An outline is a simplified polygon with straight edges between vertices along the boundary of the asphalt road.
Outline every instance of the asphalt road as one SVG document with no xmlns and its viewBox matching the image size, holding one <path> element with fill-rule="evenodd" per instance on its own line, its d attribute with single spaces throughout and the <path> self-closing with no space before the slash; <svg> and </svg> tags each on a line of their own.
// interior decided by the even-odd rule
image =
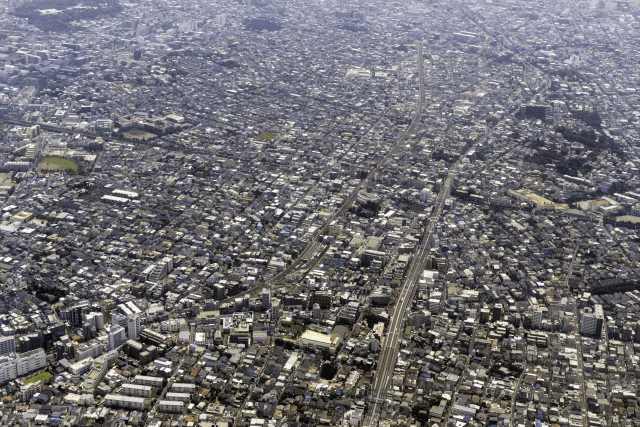
<svg viewBox="0 0 640 427">
<path fill-rule="evenodd" d="M 390 149 L 383 159 L 378 163 L 374 169 L 369 172 L 366 178 L 361 181 L 340 209 L 335 212 L 331 218 L 327 220 L 323 228 L 318 231 L 315 236 L 322 236 L 327 234 L 331 222 L 345 213 L 355 202 L 361 190 L 366 187 L 370 181 L 403 145 L 409 136 L 414 132 L 417 125 L 421 120 L 425 99 L 423 66 L 422 45 L 418 44 L 419 81 L 420 96 L 414 117 L 410 125 L 398 139 L 394 146 Z M 314 248 L 315 238 L 307 246 L 297 258 L 287 267 L 282 271 L 270 279 L 274 289 L 278 288 L 277 284 L 285 280 L 286 276 L 295 271 L 303 261 L 315 264 L 315 262 L 319 261 L 324 252 L 310 258 Z M 255 287 L 248 291 L 257 294 L 258 290 L 266 285 L 263 283 L 259 283 Z"/>
</svg>

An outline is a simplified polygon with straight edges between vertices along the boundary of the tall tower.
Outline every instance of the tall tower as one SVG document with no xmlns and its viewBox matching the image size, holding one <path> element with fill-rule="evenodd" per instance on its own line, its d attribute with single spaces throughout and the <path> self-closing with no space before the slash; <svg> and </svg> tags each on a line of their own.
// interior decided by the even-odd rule
<svg viewBox="0 0 640 427">
<path fill-rule="evenodd" d="M 501 320 L 503 313 L 503 307 L 501 303 L 496 303 L 493 308 L 492 319 L 491 321 L 494 322 Z"/>
<path fill-rule="evenodd" d="M 319 304 L 318 303 L 314 303 L 313 305 L 312 314 L 312 319 L 315 320 L 321 320 L 322 318 L 322 311 Z"/>
<path fill-rule="evenodd" d="M 3 336 L 5 337 L 0 337 L 0 355 L 2 356 L 11 354 L 16 352 L 16 348 L 14 336 Z"/>
<path fill-rule="evenodd" d="M 271 304 L 271 287 L 269 286 L 262 289 L 261 296 L 262 306 L 264 310 L 266 310 L 270 308 Z"/>
<path fill-rule="evenodd" d="M 141 327 L 141 316 L 135 314 L 128 317 L 127 322 L 127 338 L 133 340 L 137 340 L 139 336 Z"/>
<path fill-rule="evenodd" d="M 271 302 L 270 316 L 270 320 L 274 320 L 276 321 L 280 318 L 279 305 L 279 301 L 275 300 Z"/>
<path fill-rule="evenodd" d="M 108 336 L 109 340 L 109 349 L 112 350 L 116 349 L 126 341 L 126 336 L 125 329 L 118 325 L 112 327 L 110 332 Z"/>
</svg>

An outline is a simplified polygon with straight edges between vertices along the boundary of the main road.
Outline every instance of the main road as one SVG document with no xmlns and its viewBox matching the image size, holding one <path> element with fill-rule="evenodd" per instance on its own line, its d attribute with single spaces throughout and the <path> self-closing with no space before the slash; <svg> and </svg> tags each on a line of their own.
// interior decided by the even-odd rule
<svg viewBox="0 0 640 427">
<path fill-rule="evenodd" d="M 372 390 L 371 399 L 373 406 L 369 406 L 363 425 L 367 426 L 376 425 L 380 404 L 384 401 L 383 397 L 386 393 L 387 385 L 395 364 L 400 335 L 406 309 L 414 288 L 412 279 L 416 280 L 422 269 L 419 269 L 418 264 L 425 264 L 428 253 L 424 241 L 417 249 L 404 282 L 403 287 L 396 303 L 393 316 L 388 327 L 374 379 L 374 385 Z M 414 129 L 421 119 L 425 99 L 422 45 L 419 41 L 418 49 L 419 97 L 416 113 L 410 126 L 405 133 L 399 140 L 394 149 L 399 146 Z M 428 225 L 428 230 L 432 230 L 434 222 L 430 221 Z M 390 154 L 396 150 L 391 150 Z M 419 261 L 424 258 L 424 262 Z"/>
<path fill-rule="evenodd" d="M 374 169 L 369 172 L 366 178 L 362 179 L 345 202 L 326 222 L 324 226 L 320 229 L 298 257 L 288 266 L 267 281 L 273 283 L 273 288 L 280 287 L 276 284 L 283 282 L 287 276 L 298 269 L 301 263 L 315 264 L 325 252 L 319 252 L 312 256 L 317 243 L 315 239 L 328 233 L 331 222 L 343 215 L 356 201 L 360 191 L 367 186 L 370 181 L 403 145 L 407 139 L 414 131 L 422 116 L 425 98 L 423 65 L 422 44 L 418 41 L 419 88 L 420 95 L 415 114 L 409 126 Z M 247 291 L 255 295 L 265 286 L 264 282 Z M 223 301 L 232 301 L 231 297 Z"/>
<path fill-rule="evenodd" d="M 430 243 L 434 229 L 442 214 L 445 202 L 449 195 L 452 183 L 457 173 L 459 163 L 455 162 L 452 166 L 435 202 L 429 222 L 422 238 L 421 244 L 417 248 L 404 281 L 402 289 L 396 303 L 392 317 L 387 330 L 374 378 L 374 382 L 370 399 L 371 403 L 363 424 L 365 426 L 376 426 L 380 409 L 385 400 L 391 377 L 396 364 L 400 341 L 403 335 L 404 321 L 421 275 L 424 271 L 431 247 Z"/>
</svg>

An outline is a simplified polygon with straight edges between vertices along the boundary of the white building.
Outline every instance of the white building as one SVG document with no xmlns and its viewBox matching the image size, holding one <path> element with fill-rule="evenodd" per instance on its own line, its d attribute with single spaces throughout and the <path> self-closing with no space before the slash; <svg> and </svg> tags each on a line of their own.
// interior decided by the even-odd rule
<svg viewBox="0 0 640 427">
<path fill-rule="evenodd" d="M 89 313 L 86 317 L 87 322 L 96 328 L 97 331 L 104 329 L 104 318 L 103 313 L 97 312 L 91 312 L 93 313 Z"/>
<path fill-rule="evenodd" d="M 167 393 L 166 394 L 165 399 L 169 401 L 177 401 L 184 402 L 186 403 L 190 401 L 190 394 L 188 393 L 173 392 L 169 392 Z"/>
<path fill-rule="evenodd" d="M 326 350 L 333 354 L 336 352 L 337 348 L 341 341 L 340 335 L 329 335 L 317 332 L 311 330 L 307 330 L 302 334 L 298 340 L 298 344 L 302 347 L 311 349 Z"/>
<path fill-rule="evenodd" d="M 43 349 L 37 349 L 29 352 L 19 354 L 13 353 L 6 356 L 0 357 L 0 383 L 17 378 L 39 369 L 46 367 L 46 356 Z"/>
<path fill-rule="evenodd" d="M 139 336 L 141 327 L 141 315 L 135 314 L 128 317 L 127 328 L 127 338 L 133 340 L 137 340 Z"/>
<path fill-rule="evenodd" d="M 156 388 L 163 388 L 164 379 L 160 377 L 147 376 L 143 375 L 137 375 L 134 379 L 134 383 L 136 384 L 150 386 Z"/>
<path fill-rule="evenodd" d="M 349 426 L 354 427 L 356 427 L 360 425 L 362 421 L 364 414 L 364 410 L 361 408 L 355 408 L 351 413 L 349 417 Z"/>
<path fill-rule="evenodd" d="M 184 408 L 184 402 L 180 401 L 158 400 L 158 411 L 165 413 L 182 413 Z"/>
<path fill-rule="evenodd" d="M 96 358 L 103 353 L 103 348 L 101 344 L 96 342 L 92 343 L 82 344 L 76 348 L 75 353 L 76 357 L 76 361 L 80 361 L 87 358 Z"/>
<path fill-rule="evenodd" d="M 593 309 L 585 308 L 582 317 L 580 330 L 581 334 L 590 335 L 597 337 L 600 337 L 601 335 L 604 322 L 604 316 L 602 307 L 600 304 L 596 304 Z"/>
<path fill-rule="evenodd" d="M 359 313 L 359 303 L 355 301 L 350 301 L 344 306 L 340 312 L 339 319 L 344 321 L 350 324 L 355 324 Z"/>
<path fill-rule="evenodd" d="M 120 395 L 110 394 L 105 395 L 105 406 L 139 410 L 143 410 L 148 404 L 148 400 L 144 398 L 138 397 Z"/>
<path fill-rule="evenodd" d="M 122 393 L 127 396 L 130 396 L 146 398 L 150 398 L 154 387 L 135 384 L 123 384 L 122 389 Z"/>
<path fill-rule="evenodd" d="M 196 388 L 195 384 L 189 383 L 175 383 L 171 385 L 171 390 L 172 392 L 183 393 L 194 393 L 196 389 Z"/>
<path fill-rule="evenodd" d="M 67 368 L 68 372 L 74 375 L 78 376 L 83 375 L 90 371 L 93 364 L 93 358 L 87 358 L 72 364 Z"/>
<path fill-rule="evenodd" d="M 127 326 L 128 319 L 126 315 L 121 314 L 117 313 L 112 313 L 112 325 L 118 325 L 124 328 L 128 327 Z"/>
<path fill-rule="evenodd" d="M 112 326 L 111 330 L 109 334 L 109 349 L 111 350 L 119 348 L 127 339 L 126 333 L 124 328 L 119 325 L 115 325 L 117 326 Z"/>
</svg>

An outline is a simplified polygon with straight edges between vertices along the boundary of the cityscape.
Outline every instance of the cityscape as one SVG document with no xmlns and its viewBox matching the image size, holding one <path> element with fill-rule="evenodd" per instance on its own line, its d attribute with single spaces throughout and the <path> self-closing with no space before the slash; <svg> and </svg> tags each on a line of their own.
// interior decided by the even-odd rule
<svg viewBox="0 0 640 427">
<path fill-rule="evenodd" d="M 410 1 L 350 0 L 0 0 L 0 426 L 298 427 L 479 426 L 518 427 L 640 426 L 640 1 L 580 0 L 432 0 Z"/>
</svg>

